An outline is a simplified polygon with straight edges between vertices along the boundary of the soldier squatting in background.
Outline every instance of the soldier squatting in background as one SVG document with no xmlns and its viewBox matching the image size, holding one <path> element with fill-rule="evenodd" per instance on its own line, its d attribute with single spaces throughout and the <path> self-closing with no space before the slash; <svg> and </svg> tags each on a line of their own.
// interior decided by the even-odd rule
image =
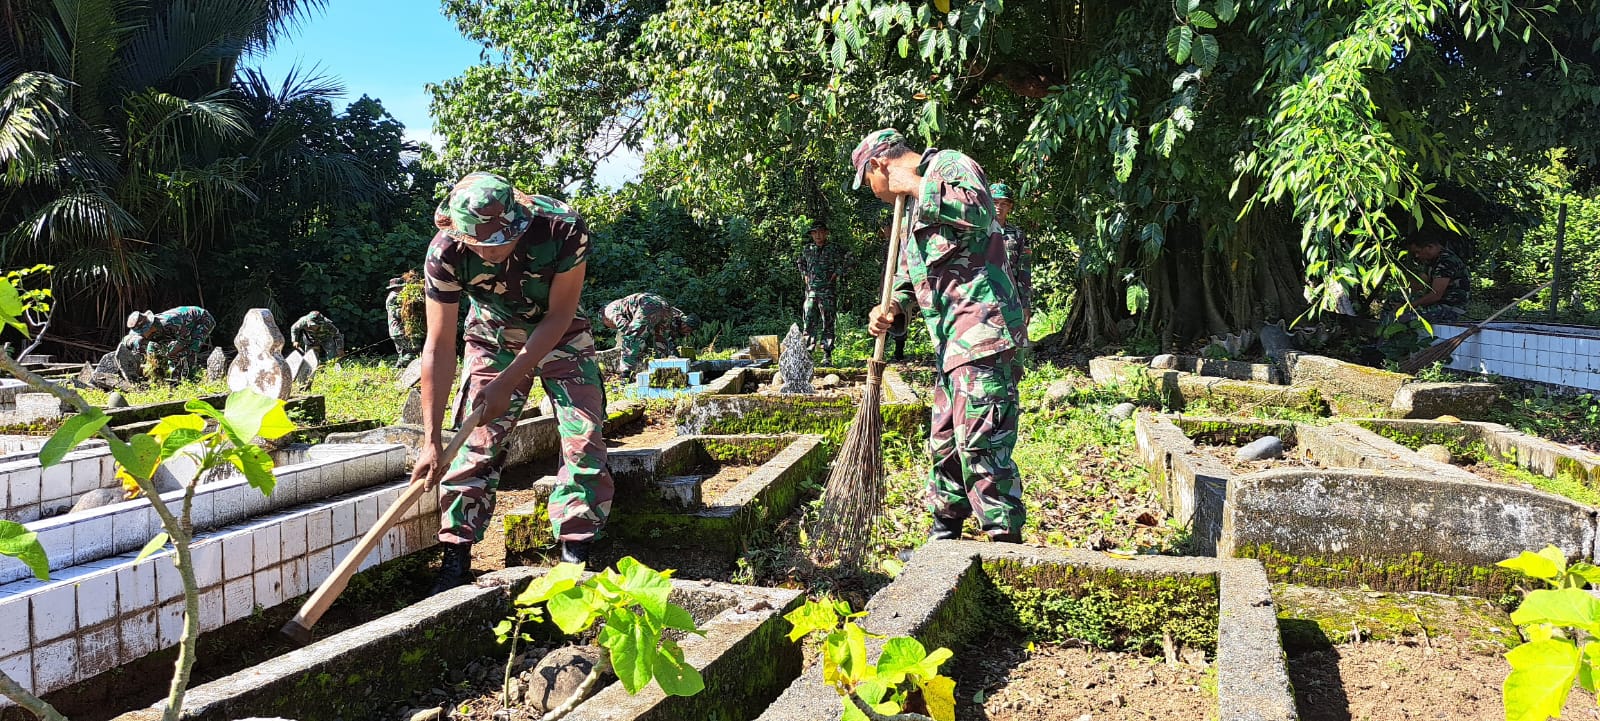
<svg viewBox="0 0 1600 721">
<path fill-rule="evenodd" d="M 797 267 L 805 283 L 806 293 L 803 310 L 803 331 L 810 338 L 813 351 L 819 343 L 823 350 L 826 365 L 832 365 L 832 354 L 835 343 L 835 329 L 837 314 L 837 297 L 838 283 L 845 270 L 845 257 L 838 245 L 829 242 L 829 231 L 824 222 L 818 221 L 812 224 L 808 232 L 809 240 L 805 242 L 797 259 Z"/>
<path fill-rule="evenodd" d="M 521 412 L 536 374 L 551 400 L 558 423 L 563 463 L 547 507 L 564 562 L 586 563 L 591 541 L 602 531 L 612 503 L 613 487 L 601 431 L 606 415 L 605 391 L 588 321 L 576 314 L 590 249 L 587 227 L 576 212 L 557 199 L 523 194 L 500 176 L 476 171 L 457 182 L 434 216 L 439 230 L 428 246 L 425 264 L 428 328 L 423 350 L 422 397 L 424 439 L 412 477 L 414 483 L 440 483 L 441 531 L 445 554 L 435 593 L 470 581 L 471 544 L 481 540 L 494 509 L 495 491 L 506 459 L 505 438 Z M 464 334 L 467 404 L 483 410 L 483 419 L 455 459 L 441 459 L 444 405 L 454 380 L 458 305 L 464 295 L 470 303 Z"/>
<path fill-rule="evenodd" d="M 1415 236 L 1408 241 L 1408 250 L 1411 256 L 1422 265 L 1423 276 L 1422 281 L 1428 292 L 1411 300 L 1411 304 L 1416 310 L 1416 314 L 1431 322 L 1449 322 L 1458 320 L 1464 315 L 1470 292 L 1470 276 L 1467 265 L 1458 255 L 1446 248 L 1437 237 Z M 1401 322 L 1407 321 L 1414 316 L 1406 315 Z"/>
<path fill-rule="evenodd" d="M 677 344 L 692 335 L 699 326 L 698 319 L 671 306 L 661 296 L 651 293 L 636 293 L 613 301 L 605 306 L 601 315 L 606 326 L 617 330 L 619 346 L 623 348 L 622 366 L 625 372 L 637 371 L 650 357 L 670 357 L 676 355 Z"/>
<path fill-rule="evenodd" d="M 878 199 L 892 203 L 897 196 L 908 195 L 914 200 L 909 237 L 903 245 L 892 301 L 871 311 L 868 329 L 875 335 L 886 333 L 902 313 L 918 307 L 935 346 L 938 367 L 929 438 L 933 467 L 927 491 L 932 520 L 930 539 L 959 538 L 966 517 L 976 512 L 982 530 L 994 541 L 1020 542 L 1025 518 L 1020 474 L 1012 458 L 1020 415 L 1017 386 L 1022 366 L 1016 355 L 1025 337 L 1022 308 L 1007 267 L 1003 237 L 983 170 L 969 157 L 957 151 L 930 149 L 919 155 L 906 146 L 904 135 L 889 127 L 866 135 L 851 154 L 857 189 L 865 179 Z"/>
<path fill-rule="evenodd" d="M 343 352 L 343 336 L 330 319 L 319 311 L 313 310 L 296 321 L 291 327 L 291 337 L 294 348 L 303 353 L 314 351 L 318 359 L 326 361 L 335 359 Z"/>
<path fill-rule="evenodd" d="M 131 313 L 126 322 L 129 332 L 122 342 L 142 358 L 153 357 L 165 365 L 168 375 L 174 378 L 188 377 L 200 367 L 201 350 L 207 343 L 217 322 L 208 311 L 196 306 L 179 306 L 156 315 L 148 311 Z"/>
</svg>

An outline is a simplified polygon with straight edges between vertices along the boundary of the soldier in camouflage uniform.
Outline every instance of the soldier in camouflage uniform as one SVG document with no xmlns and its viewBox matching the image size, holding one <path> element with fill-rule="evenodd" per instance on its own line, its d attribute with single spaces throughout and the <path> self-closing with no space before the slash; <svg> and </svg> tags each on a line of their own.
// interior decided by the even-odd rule
<svg viewBox="0 0 1600 721">
<path fill-rule="evenodd" d="M 154 354 L 162 359 L 174 378 L 188 377 L 200 367 L 201 352 L 216 324 L 212 315 L 204 309 L 194 306 L 179 306 L 155 315 L 149 311 L 131 313 L 126 322 L 129 333 L 122 341 L 140 356 Z"/>
<path fill-rule="evenodd" d="M 661 296 L 650 293 L 636 293 L 613 301 L 605 306 L 602 314 L 605 325 L 618 331 L 618 345 L 623 348 L 622 365 L 627 372 L 637 371 L 652 357 L 675 357 L 678 342 L 693 333 L 689 316 L 669 304 Z"/>
<path fill-rule="evenodd" d="M 813 345 L 820 344 L 823 349 L 826 364 L 831 365 L 835 338 L 838 282 L 844 271 L 845 258 L 839 246 L 829 243 L 829 229 L 820 221 L 813 224 L 809 230 L 810 242 L 805 242 L 797 259 L 797 268 L 805 281 L 806 293 L 803 309 L 803 330 L 811 340 Z"/>
<path fill-rule="evenodd" d="M 387 287 L 389 291 L 385 300 L 385 306 L 389 335 L 398 355 L 397 366 L 402 368 L 408 365 L 417 355 L 420 350 L 421 340 L 406 333 L 401 292 L 405 286 L 404 278 L 396 277 L 389 280 Z"/>
<path fill-rule="evenodd" d="M 413 482 L 429 483 L 440 476 L 441 540 L 445 547 L 445 560 L 436 591 L 470 581 L 470 544 L 481 540 L 493 513 L 496 489 L 506 457 L 505 438 L 519 417 L 536 375 L 553 404 L 561 441 L 562 466 L 548 504 L 553 533 L 560 542 L 563 561 L 586 564 L 590 542 L 601 532 L 611 507 L 613 488 L 602 431 L 607 401 L 588 321 L 576 314 L 590 249 L 586 224 L 568 205 L 550 197 L 525 195 L 500 176 L 477 171 L 457 182 L 435 215 L 438 230 L 427 250 L 424 275 L 429 329 L 423 351 L 422 396 L 425 440 L 413 474 Z M 464 296 L 469 302 L 465 331 L 464 373 L 469 406 L 483 411 L 483 418 L 456 459 L 441 458 L 443 406 L 454 381 L 457 307 Z"/>
<path fill-rule="evenodd" d="M 957 151 L 930 149 L 919 155 L 906 146 L 904 136 L 892 128 L 869 133 L 852 153 L 856 188 L 866 179 L 875 195 L 887 203 L 904 194 L 913 198 L 909 233 L 903 244 L 892 301 L 871 311 L 869 331 L 878 336 L 889 330 L 898 314 L 919 310 L 935 346 L 938 367 L 929 442 L 933 463 L 927 500 L 933 519 L 930 539 L 959 538 L 965 518 L 976 513 L 981 530 L 994 541 L 1019 542 L 1025 519 L 1020 472 L 1012 459 L 1019 419 L 1017 386 L 1022 370 L 1016 355 L 1025 335 L 1021 305 L 1007 267 L 1004 242 L 984 172 L 971 158 Z"/>
<path fill-rule="evenodd" d="M 1449 322 L 1462 319 L 1470 294 L 1470 275 L 1466 263 L 1434 237 L 1416 237 L 1408 241 L 1408 251 L 1423 267 L 1423 281 L 1428 290 L 1424 295 L 1412 299 L 1411 304 L 1416 310 L 1416 314 L 1431 322 Z M 1402 323 L 1409 318 L 1402 318 Z"/>
<path fill-rule="evenodd" d="M 342 351 L 342 335 L 332 321 L 320 312 L 314 310 L 297 320 L 291 327 L 291 337 L 294 348 L 303 353 L 315 351 L 317 358 L 324 361 L 336 358 Z"/>
<path fill-rule="evenodd" d="M 1008 265 L 1023 311 L 1025 329 L 1031 318 L 1031 302 L 1032 298 L 1031 277 L 1031 252 L 1024 232 L 1016 226 L 1008 223 L 1009 216 L 1014 207 L 1010 189 L 1005 183 L 995 183 L 990 186 L 990 193 L 994 202 L 997 221 L 1002 227 Z"/>
</svg>

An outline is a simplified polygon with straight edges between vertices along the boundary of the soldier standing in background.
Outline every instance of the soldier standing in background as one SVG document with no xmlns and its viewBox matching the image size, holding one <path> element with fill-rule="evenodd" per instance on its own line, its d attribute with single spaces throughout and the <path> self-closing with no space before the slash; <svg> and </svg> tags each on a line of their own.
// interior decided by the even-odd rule
<svg viewBox="0 0 1600 721">
<path fill-rule="evenodd" d="M 1009 216 L 1014 208 L 1014 201 L 1008 186 L 1004 183 L 995 183 L 990 186 L 990 193 L 994 202 L 997 221 L 1002 227 L 1008 264 L 1024 315 L 1024 328 L 1031 322 L 1032 307 L 1031 270 L 1031 252 L 1024 232 L 1016 226 L 1008 223 Z M 1028 344 L 1024 338 L 1024 345 Z"/>
<path fill-rule="evenodd" d="M 797 259 L 797 268 L 805 281 L 806 293 L 803 309 L 803 330 L 811 340 L 813 351 L 818 343 L 824 351 L 825 364 L 831 365 L 835 338 L 838 282 L 844 271 L 844 255 L 838 246 L 829 242 L 829 230 L 821 220 L 813 223 L 808 233 L 810 242 L 805 242 Z"/>
<path fill-rule="evenodd" d="M 397 352 L 397 366 L 402 368 L 409 364 L 417 355 L 420 349 L 419 340 L 406 332 L 404 308 L 401 296 L 406 284 L 404 277 L 390 278 L 387 287 L 389 291 L 385 300 L 386 317 L 388 325 L 388 332 Z"/>
</svg>

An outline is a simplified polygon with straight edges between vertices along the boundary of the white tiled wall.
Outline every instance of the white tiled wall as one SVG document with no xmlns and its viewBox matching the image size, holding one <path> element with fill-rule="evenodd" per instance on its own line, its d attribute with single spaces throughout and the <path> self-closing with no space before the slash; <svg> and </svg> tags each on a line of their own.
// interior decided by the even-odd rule
<svg viewBox="0 0 1600 721">
<path fill-rule="evenodd" d="M 1451 368 L 1464 371 L 1490 374 L 1588 390 L 1600 390 L 1600 338 L 1591 338 L 1491 328 L 1463 342 L 1455 353 Z M 1436 325 L 1435 329 L 1441 339 L 1453 338 L 1466 330 L 1461 326 Z"/>
<path fill-rule="evenodd" d="M 47 583 L 29 578 L 0 586 L 0 669 L 37 694 L 52 692 L 177 643 L 182 633 L 183 607 L 179 577 L 168 550 L 136 563 L 137 550 L 55 572 Z M 322 582 L 376 518 L 356 509 L 388 507 L 406 487 L 404 481 L 330 498 L 199 535 L 192 547 L 197 583 L 201 588 L 201 630 L 208 631 L 303 595 Z M 362 564 L 362 569 L 426 548 L 436 543 L 437 491 L 425 495 Z M 336 530 L 333 519 L 338 514 L 353 520 Z"/>
<path fill-rule="evenodd" d="M 196 492 L 191 516 L 194 527 L 202 530 L 238 522 L 274 510 L 393 480 L 404 473 L 405 447 L 400 445 L 334 444 L 316 447 L 304 454 L 304 462 L 274 468 L 277 484 L 272 496 L 264 496 L 239 475 L 201 485 Z M 26 523 L 44 546 L 52 569 L 61 569 L 140 549 L 159 530 L 160 520 L 148 500 L 138 499 L 78 513 L 55 516 Z M 42 484 L 69 483 L 76 462 L 65 462 L 42 470 Z M 13 559 L 0 557 L 0 585 L 30 576 L 25 566 Z M 6 488 L 30 494 L 34 476 L 20 471 L 1 478 Z M 363 527 L 369 527 L 375 518 L 376 506 L 350 509 L 349 527 L 355 527 L 355 510 L 369 511 Z M 183 491 L 175 491 L 164 497 L 176 512 Z M 41 472 L 35 460 L 32 471 Z"/>
</svg>

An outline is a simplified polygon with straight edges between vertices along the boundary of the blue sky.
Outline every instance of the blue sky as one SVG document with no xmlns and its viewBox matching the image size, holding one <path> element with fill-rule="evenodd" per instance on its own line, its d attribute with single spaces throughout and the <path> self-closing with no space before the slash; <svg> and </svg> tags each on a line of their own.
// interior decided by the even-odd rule
<svg viewBox="0 0 1600 721">
<path fill-rule="evenodd" d="M 268 55 L 250 60 L 276 85 L 296 64 L 339 79 L 344 86 L 346 103 L 364 94 L 380 99 L 387 110 L 405 125 L 408 138 L 437 144 L 428 110 L 429 98 L 424 85 L 446 80 L 478 62 L 480 46 L 462 37 L 452 20 L 441 14 L 438 0 L 329 0 L 327 9 L 280 40 Z M 639 157 L 630 155 L 603 163 L 596 178 L 601 185 L 614 187 L 637 176 Z"/>
</svg>

